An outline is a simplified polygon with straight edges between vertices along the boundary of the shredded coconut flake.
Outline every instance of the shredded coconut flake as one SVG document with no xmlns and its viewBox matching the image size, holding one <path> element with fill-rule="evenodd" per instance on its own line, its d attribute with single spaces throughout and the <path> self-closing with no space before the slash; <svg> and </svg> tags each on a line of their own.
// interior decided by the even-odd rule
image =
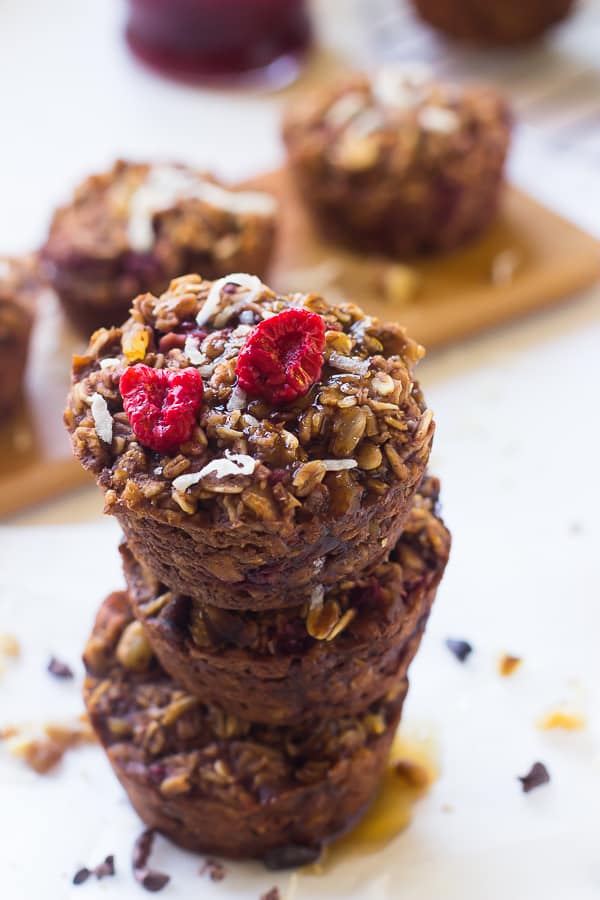
<svg viewBox="0 0 600 900">
<path fill-rule="evenodd" d="M 427 131 L 448 134 L 457 130 L 459 126 L 460 122 L 459 118 L 453 110 L 437 106 L 426 106 L 419 112 L 418 119 L 420 126 Z"/>
<path fill-rule="evenodd" d="M 241 410 L 245 408 L 247 401 L 247 397 L 246 392 L 236 385 L 231 394 L 227 406 L 227 410 L 230 412 L 236 410 Z"/>
<path fill-rule="evenodd" d="M 154 243 L 153 218 L 156 213 L 170 208 L 181 199 L 197 199 L 217 208 L 236 214 L 252 214 L 260 216 L 274 215 L 277 208 L 277 201 L 268 194 L 260 192 L 246 192 L 230 191 L 220 186 L 198 178 L 195 174 L 175 166 L 155 166 L 149 171 L 148 176 L 132 196 L 130 202 L 127 232 L 130 247 L 137 252 L 148 252 Z"/>
<path fill-rule="evenodd" d="M 113 420 L 108 408 L 105 398 L 96 392 L 91 399 L 91 410 L 98 436 L 103 441 L 108 444 L 112 443 L 113 425 Z"/>
<path fill-rule="evenodd" d="M 252 475 L 256 466 L 256 460 L 245 454 L 236 454 L 226 450 L 224 458 L 212 461 L 205 466 L 197 473 L 185 474 L 178 477 L 172 482 L 174 488 L 179 491 L 184 492 L 190 487 L 198 483 L 208 475 L 213 474 L 219 479 L 237 475 Z"/>
<path fill-rule="evenodd" d="M 330 366 L 341 371 L 347 372 L 360 375 L 365 375 L 369 372 L 370 360 L 361 360 L 343 355 L 333 350 L 328 356 L 327 361 Z"/>
<path fill-rule="evenodd" d="M 365 96 L 356 90 L 343 95 L 333 103 L 327 112 L 325 117 L 327 122 L 334 127 L 340 127 L 344 125 L 357 115 L 365 107 Z"/>
<path fill-rule="evenodd" d="M 100 360 L 100 368 L 103 370 L 118 367 L 122 362 L 117 358 L 112 357 L 108 357 Z"/>
<path fill-rule="evenodd" d="M 184 347 L 184 353 L 193 365 L 201 365 L 205 360 L 205 356 L 200 352 L 198 339 L 191 335 L 189 335 L 186 339 Z"/>
<path fill-rule="evenodd" d="M 341 471 L 351 469 L 357 467 L 357 461 L 354 459 L 327 459 L 322 461 L 325 467 L 326 471 Z"/>
<path fill-rule="evenodd" d="M 240 314 L 239 319 L 240 323 L 246 325 L 254 325 L 255 315 L 252 310 L 243 310 Z"/>
<path fill-rule="evenodd" d="M 312 609 L 318 608 L 322 605 L 324 596 L 324 585 L 318 585 L 311 591 L 310 605 Z"/>
<path fill-rule="evenodd" d="M 157 466 L 159 467 L 154 468 L 153 473 L 156 475 L 162 475 L 163 471 L 163 470 L 162 466 Z"/>
<path fill-rule="evenodd" d="M 202 308 L 197 315 L 196 321 L 199 326 L 203 325 L 212 317 L 217 313 L 221 300 L 221 292 L 227 284 L 234 284 L 246 289 L 247 294 L 244 298 L 244 303 L 251 303 L 263 288 L 262 283 L 258 277 L 244 273 L 233 273 L 214 282 L 211 287 L 207 298 Z"/>
<path fill-rule="evenodd" d="M 403 108 L 415 107 L 421 98 L 423 90 L 432 79 L 432 73 L 429 67 L 421 63 L 414 62 L 385 67 L 378 71 L 372 82 L 372 89 L 375 97 L 382 105 Z"/>
</svg>

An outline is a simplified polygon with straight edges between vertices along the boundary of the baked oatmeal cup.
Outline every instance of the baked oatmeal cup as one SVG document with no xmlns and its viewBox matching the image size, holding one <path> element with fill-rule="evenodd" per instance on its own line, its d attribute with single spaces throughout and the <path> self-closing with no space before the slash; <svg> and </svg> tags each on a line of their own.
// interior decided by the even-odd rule
<svg viewBox="0 0 600 900">
<path fill-rule="evenodd" d="M 427 465 L 434 429 L 433 417 L 414 378 L 414 367 L 425 351 L 397 325 L 380 323 L 349 303 L 332 306 L 317 294 L 278 296 L 255 277 L 237 273 L 210 284 L 194 274 L 176 279 L 162 296 L 142 295 L 134 299 L 131 318 L 120 328 L 101 329 L 93 335 L 86 353 L 74 359 L 73 382 L 65 417 L 75 455 L 86 469 L 93 471 L 105 495 L 105 511 L 118 517 L 131 552 L 168 589 L 208 605 L 236 609 L 269 609 L 303 605 L 322 584 L 324 589 L 387 557 L 399 537 Z"/>
<path fill-rule="evenodd" d="M 577 5 L 574 0 L 492 0 L 427 0 L 412 0 L 414 7 L 425 22 L 452 38 L 470 43 L 490 45 L 517 45 L 535 40 L 569 16 Z"/>
<path fill-rule="evenodd" d="M 290 166 L 300 194 L 327 235 L 356 249 L 398 257 L 452 249 L 482 232 L 496 217 L 503 180 L 504 165 L 510 143 L 511 117 L 506 104 L 494 90 L 480 87 L 461 88 L 433 80 L 428 68 L 414 64 L 382 69 L 371 76 L 358 73 L 292 102 L 284 115 L 283 132 Z"/>
<path fill-rule="evenodd" d="M 253 271 L 264 275 L 272 252 L 276 228 L 277 203 L 267 193 L 243 191 L 222 185 L 211 175 L 180 164 L 147 164 L 118 161 L 108 172 L 90 177 L 77 187 L 70 202 L 56 211 L 41 253 L 48 279 L 56 291 L 68 316 L 78 328 L 88 334 L 98 327 L 116 325 L 127 317 L 132 296 L 147 291 L 159 293 L 166 289 L 171 279 L 187 271 L 202 271 L 207 278 L 217 278 L 233 271 Z"/>
<path fill-rule="evenodd" d="M 206 703 L 216 703 L 227 713 L 256 722 L 292 725 L 337 714 L 352 715 L 362 713 L 404 679 L 423 632 L 448 558 L 451 537 L 438 514 L 439 481 L 428 476 L 420 487 L 403 532 L 388 561 L 347 578 L 326 592 L 317 587 L 310 602 L 303 606 L 263 612 L 244 612 L 213 607 L 163 589 L 146 567 L 137 562 L 125 544 L 121 548 L 131 607 L 164 670 L 188 691 Z"/>
<path fill-rule="evenodd" d="M 110 595 L 101 608 L 84 656 L 87 672 L 84 693 L 88 714 L 115 772 L 141 819 L 187 849 L 231 857 L 256 857 L 273 867 L 299 864 L 318 857 L 321 844 L 350 827 L 367 807 L 384 769 L 406 691 L 406 683 L 399 682 L 390 696 L 358 716 L 335 715 L 306 729 L 249 724 L 191 696 L 161 670 L 145 640 L 141 624 L 133 619 L 124 592 Z"/>
<path fill-rule="evenodd" d="M 23 382 L 27 361 L 35 308 L 35 296 L 37 285 L 36 263 L 33 257 L 18 258 L 0 257 L 0 423 L 7 419 L 21 402 Z"/>
</svg>

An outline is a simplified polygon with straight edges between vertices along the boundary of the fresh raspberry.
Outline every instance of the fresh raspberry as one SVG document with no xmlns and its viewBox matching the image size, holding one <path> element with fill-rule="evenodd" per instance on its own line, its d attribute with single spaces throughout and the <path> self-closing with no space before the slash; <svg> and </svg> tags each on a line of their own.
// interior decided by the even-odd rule
<svg viewBox="0 0 600 900">
<path fill-rule="evenodd" d="M 142 364 L 127 367 L 120 380 L 120 391 L 123 398 L 123 405 L 135 435 L 140 443 L 160 453 L 173 453 L 191 437 L 203 395 L 203 383 L 199 371 L 192 367 L 180 370 L 168 369 L 155 369 Z"/>
<path fill-rule="evenodd" d="M 325 339 L 325 324 L 320 316 L 305 309 L 293 308 L 264 320 L 253 329 L 239 355 L 236 367 L 239 386 L 251 396 L 258 396 L 272 404 L 288 403 L 305 394 L 321 374 Z"/>
</svg>

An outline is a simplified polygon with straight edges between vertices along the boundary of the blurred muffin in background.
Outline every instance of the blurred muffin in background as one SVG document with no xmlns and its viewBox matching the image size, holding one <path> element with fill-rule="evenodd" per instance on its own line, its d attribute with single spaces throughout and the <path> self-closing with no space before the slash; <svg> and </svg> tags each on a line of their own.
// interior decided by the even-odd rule
<svg viewBox="0 0 600 900">
<path fill-rule="evenodd" d="M 383 69 L 372 76 L 357 74 L 294 102 L 284 115 L 283 132 L 290 165 L 302 194 L 326 234 L 360 250 L 382 252 L 397 257 L 450 249 L 484 230 L 496 215 L 511 132 L 511 115 L 503 99 L 494 90 L 482 87 L 459 88 L 433 80 L 428 69 L 418 64 Z"/>
<path fill-rule="evenodd" d="M 37 282 L 36 273 L 36 261 L 34 257 L 14 258 L 0 257 L 0 424 L 13 412 L 21 398 L 23 380 L 27 359 L 31 332 L 34 319 L 34 307 Z"/>
<path fill-rule="evenodd" d="M 542 36 L 547 30 L 567 17 L 574 10 L 575 0 L 493 0 L 412 0 L 414 7 L 425 22 L 452 38 L 472 43 L 495 45 L 511 45 L 532 41 Z"/>
<path fill-rule="evenodd" d="M 56 291 L 68 316 L 78 328 L 88 333 L 99 327 L 121 323 L 127 316 L 132 296 L 146 292 L 161 293 L 173 278 L 186 271 L 198 271 L 212 280 L 233 271 L 264 273 L 270 258 L 275 235 L 277 206 L 275 199 L 265 193 L 242 191 L 223 186 L 212 176 L 180 164 L 154 165 L 117 161 L 109 172 L 87 178 L 75 191 L 71 201 L 55 213 L 41 254 L 46 276 Z"/>
</svg>

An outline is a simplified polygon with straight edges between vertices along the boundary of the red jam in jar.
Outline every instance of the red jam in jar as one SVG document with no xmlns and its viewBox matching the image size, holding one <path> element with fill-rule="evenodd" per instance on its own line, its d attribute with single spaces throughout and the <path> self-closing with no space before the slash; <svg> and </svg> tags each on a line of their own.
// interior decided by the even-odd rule
<svg viewBox="0 0 600 900">
<path fill-rule="evenodd" d="M 281 84 L 293 80 L 298 71 L 300 58 L 309 45 L 311 33 L 306 0 L 129 0 L 129 15 L 126 34 L 129 45 L 136 55 L 148 64 L 172 76 L 191 81 L 215 81 L 232 79 L 268 81 Z"/>
</svg>

